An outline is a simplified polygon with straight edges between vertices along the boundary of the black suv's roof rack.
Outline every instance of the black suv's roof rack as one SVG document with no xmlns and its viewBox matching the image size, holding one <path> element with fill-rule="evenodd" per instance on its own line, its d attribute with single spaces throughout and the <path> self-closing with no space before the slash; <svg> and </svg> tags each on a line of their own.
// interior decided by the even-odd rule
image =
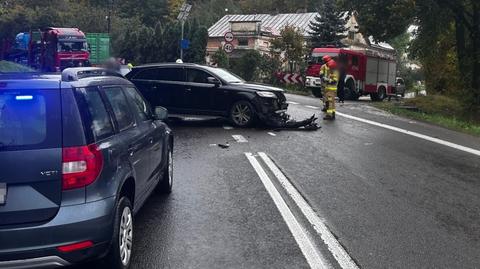
<svg viewBox="0 0 480 269">
<path fill-rule="evenodd" d="M 123 78 L 123 76 L 115 71 L 103 68 L 93 67 L 77 67 L 75 68 L 66 68 L 66 69 L 62 71 L 61 76 L 62 81 L 67 81 L 65 82 L 73 81 L 77 81 L 84 78 L 96 77 L 105 76 L 111 76 Z"/>
</svg>

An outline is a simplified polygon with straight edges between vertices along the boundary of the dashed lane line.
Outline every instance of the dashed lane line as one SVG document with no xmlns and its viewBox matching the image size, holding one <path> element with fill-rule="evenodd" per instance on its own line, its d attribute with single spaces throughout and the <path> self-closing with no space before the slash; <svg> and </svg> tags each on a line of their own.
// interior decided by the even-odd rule
<svg viewBox="0 0 480 269">
<path fill-rule="evenodd" d="M 305 106 L 305 107 L 313 109 L 320 109 L 320 108 L 316 106 L 306 105 Z"/>
<path fill-rule="evenodd" d="M 306 232 L 299 222 L 295 217 L 268 175 L 257 160 L 252 153 L 245 153 L 245 154 L 250 163 L 253 167 L 280 213 L 282 217 L 300 248 L 310 267 L 310 268 L 317 269 L 330 268 L 324 257 L 323 258 L 311 241 Z"/>
<path fill-rule="evenodd" d="M 319 235 L 328 248 L 330 252 L 343 269 L 357 269 L 359 268 L 354 261 L 328 228 L 324 222 L 315 212 L 312 208 L 299 192 L 269 157 L 263 152 L 259 152 L 258 154 L 278 180 L 284 189 L 292 199 L 315 230 Z"/>
<path fill-rule="evenodd" d="M 336 115 L 340 116 L 365 123 L 394 131 L 412 136 L 422 139 L 449 147 L 479 156 L 480 156 L 480 150 L 475 149 L 464 146 L 447 141 L 415 132 L 403 129 L 389 125 L 369 120 L 353 116 L 339 112 L 336 112 Z"/>
<path fill-rule="evenodd" d="M 278 135 L 272 132 L 268 132 L 268 134 L 272 136 L 275 136 Z"/>
<path fill-rule="evenodd" d="M 286 103 L 294 105 L 299 105 L 299 103 L 291 101 L 287 101 Z"/>
<path fill-rule="evenodd" d="M 240 135 L 232 135 L 232 136 L 237 143 L 247 143 L 248 141 L 244 136 Z"/>
</svg>

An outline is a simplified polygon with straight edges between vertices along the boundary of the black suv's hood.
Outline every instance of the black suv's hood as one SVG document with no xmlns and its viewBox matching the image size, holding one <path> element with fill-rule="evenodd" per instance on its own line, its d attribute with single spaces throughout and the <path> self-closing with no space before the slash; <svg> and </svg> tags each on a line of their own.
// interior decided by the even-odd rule
<svg viewBox="0 0 480 269">
<path fill-rule="evenodd" d="M 235 85 L 233 86 L 251 90 L 262 91 L 279 92 L 283 92 L 284 90 L 280 88 L 271 86 L 265 84 L 249 83 L 236 83 L 230 85 Z"/>
</svg>

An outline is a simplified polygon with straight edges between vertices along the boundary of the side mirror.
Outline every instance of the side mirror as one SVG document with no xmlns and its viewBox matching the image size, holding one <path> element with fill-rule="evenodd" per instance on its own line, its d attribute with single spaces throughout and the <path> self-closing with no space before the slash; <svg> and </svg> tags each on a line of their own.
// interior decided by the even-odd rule
<svg viewBox="0 0 480 269">
<path fill-rule="evenodd" d="M 208 83 L 213 84 L 217 87 L 220 86 L 221 83 L 220 82 L 217 78 L 213 77 L 208 77 L 207 79 Z"/>
<path fill-rule="evenodd" d="M 154 116 L 156 120 L 164 120 L 168 118 L 168 110 L 165 108 L 160 106 L 156 106 L 158 107 L 155 107 Z"/>
</svg>

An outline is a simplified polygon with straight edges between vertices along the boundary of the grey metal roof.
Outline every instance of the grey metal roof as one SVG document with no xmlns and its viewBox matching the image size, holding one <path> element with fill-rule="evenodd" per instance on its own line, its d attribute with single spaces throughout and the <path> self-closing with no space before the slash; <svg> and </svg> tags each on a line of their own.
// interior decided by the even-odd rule
<svg viewBox="0 0 480 269">
<path fill-rule="evenodd" d="M 286 25 L 295 27 L 301 30 L 305 36 L 309 36 L 310 27 L 309 26 L 310 23 L 319 13 L 291 13 L 287 14 L 279 14 L 275 15 L 267 14 L 243 15 L 226 15 L 208 29 L 209 37 L 222 37 L 226 32 L 230 31 L 230 21 L 241 22 L 250 22 L 261 21 L 261 32 L 269 32 L 274 35 L 279 35 L 280 32 Z"/>
</svg>

